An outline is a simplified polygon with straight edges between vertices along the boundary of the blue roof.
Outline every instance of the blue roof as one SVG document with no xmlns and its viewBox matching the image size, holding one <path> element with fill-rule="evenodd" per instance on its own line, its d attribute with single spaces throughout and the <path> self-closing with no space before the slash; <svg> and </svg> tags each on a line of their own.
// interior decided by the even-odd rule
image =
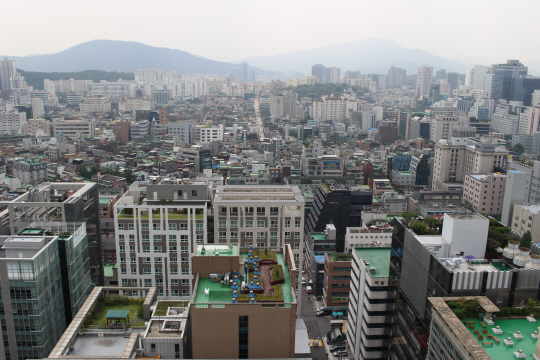
<svg viewBox="0 0 540 360">
<path fill-rule="evenodd" d="M 324 263 L 325 261 L 325 256 L 323 255 L 315 255 L 314 257 L 316 262 L 319 263 Z"/>
</svg>

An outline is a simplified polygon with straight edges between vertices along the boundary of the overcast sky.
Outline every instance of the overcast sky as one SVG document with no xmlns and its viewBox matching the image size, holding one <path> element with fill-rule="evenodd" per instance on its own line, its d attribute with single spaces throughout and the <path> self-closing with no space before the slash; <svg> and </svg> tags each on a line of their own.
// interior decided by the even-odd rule
<svg viewBox="0 0 540 360">
<path fill-rule="evenodd" d="M 99 39 L 138 41 L 148 45 L 179 49 L 216 60 L 231 61 L 253 56 L 262 56 L 326 46 L 366 38 L 392 38 L 407 48 L 422 48 L 442 57 L 472 57 L 494 62 L 502 62 L 509 58 L 519 59 L 523 61 L 540 59 L 538 19 L 540 1 L 464 0 L 441 1 L 437 0 L 363 0 L 347 1 L 254 0 L 246 1 L 224 0 L 211 1 L 199 0 L 183 1 L 93 0 L 89 1 L 57 0 L 0 0 L 2 16 L 0 23 L 0 54 L 18 56 L 59 52 L 82 42 Z"/>
</svg>

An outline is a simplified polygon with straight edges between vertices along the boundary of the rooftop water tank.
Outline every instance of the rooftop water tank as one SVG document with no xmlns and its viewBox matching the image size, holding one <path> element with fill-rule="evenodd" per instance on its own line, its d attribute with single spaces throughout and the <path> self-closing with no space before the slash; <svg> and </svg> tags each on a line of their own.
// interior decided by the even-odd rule
<svg viewBox="0 0 540 360">
<path fill-rule="evenodd" d="M 525 268 L 528 269 L 540 269 L 540 255 L 536 255 L 532 254 L 531 256 L 530 254 L 530 262 L 525 265 Z"/>
<path fill-rule="evenodd" d="M 528 248 L 523 247 L 519 247 L 519 255 L 514 258 L 513 263 L 517 266 L 521 267 L 525 267 L 525 265 L 531 261 L 531 259 L 529 255 L 530 253 L 530 249 Z"/>
<path fill-rule="evenodd" d="M 511 260 L 515 257 L 518 256 L 519 252 L 518 248 L 520 243 L 517 241 L 512 240 L 508 242 L 508 246 L 504 249 L 503 253 L 503 257 L 504 257 Z"/>
</svg>

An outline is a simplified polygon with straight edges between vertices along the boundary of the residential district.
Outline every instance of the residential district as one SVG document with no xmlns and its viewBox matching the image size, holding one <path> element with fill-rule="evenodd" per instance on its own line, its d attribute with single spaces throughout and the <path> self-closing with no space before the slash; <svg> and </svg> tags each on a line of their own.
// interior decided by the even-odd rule
<svg viewBox="0 0 540 360">
<path fill-rule="evenodd" d="M 191 78 L 154 68 L 138 69 L 130 81 L 43 80 L 43 91 L 29 87 L 12 59 L 0 60 L 0 321 L 0 357 L 7 359 L 125 359 L 129 358 L 196 359 L 287 358 L 341 359 L 539 359 L 540 272 L 540 78 L 529 76 L 527 66 L 514 59 L 490 66 L 475 66 L 464 75 L 422 65 L 414 78 L 394 66 L 385 74 L 363 74 L 317 64 L 309 77 L 259 82 L 247 63 L 229 70 L 228 76 Z M 316 92 L 334 87 L 331 93 Z"/>
</svg>

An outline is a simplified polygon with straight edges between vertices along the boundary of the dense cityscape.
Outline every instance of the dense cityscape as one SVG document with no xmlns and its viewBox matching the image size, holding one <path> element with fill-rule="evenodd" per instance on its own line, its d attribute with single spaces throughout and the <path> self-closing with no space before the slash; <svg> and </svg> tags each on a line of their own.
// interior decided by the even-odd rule
<svg viewBox="0 0 540 360">
<path fill-rule="evenodd" d="M 540 82 L 535 63 L 504 56 L 496 63 L 453 62 L 430 56 L 433 62 L 384 59 L 384 72 L 368 66 L 345 67 L 321 58 L 312 62 L 308 73 L 292 67 L 286 72 L 261 67 L 262 59 L 220 62 L 174 50 L 112 40 L 94 40 L 51 55 L 0 57 L 0 323 L 0 359 L 317 359 L 467 360 L 540 359 L 539 327 L 540 301 Z M 151 54 L 144 68 L 127 61 L 113 69 L 85 64 L 83 57 L 116 47 Z"/>
</svg>

